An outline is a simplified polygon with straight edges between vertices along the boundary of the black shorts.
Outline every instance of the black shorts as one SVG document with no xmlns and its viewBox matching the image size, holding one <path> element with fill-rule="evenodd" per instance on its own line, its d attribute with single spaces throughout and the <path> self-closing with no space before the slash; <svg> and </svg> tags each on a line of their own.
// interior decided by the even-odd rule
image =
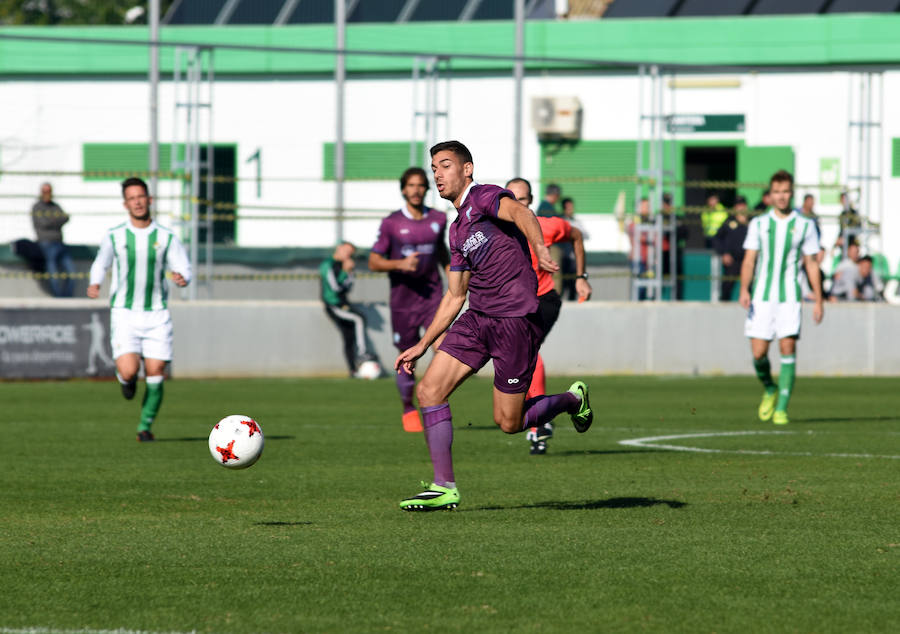
<svg viewBox="0 0 900 634">
<path fill-rule="evenodd" d="M 539 304 L 535 314 L 537 323 L 542 334 L 539 340 L 539 346 L 544 340 L 556 322 L 560 313 L 562 301 L 560 295 L 554 290 L 552 290 L 538 297 Z"/>
</svg>

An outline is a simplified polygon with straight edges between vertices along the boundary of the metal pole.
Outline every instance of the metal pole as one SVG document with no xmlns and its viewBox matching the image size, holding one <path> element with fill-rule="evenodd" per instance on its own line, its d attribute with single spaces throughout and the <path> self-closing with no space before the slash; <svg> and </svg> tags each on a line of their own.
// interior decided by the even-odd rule
<svg viewBox="0 0 900 634">
<path fill-rule="evenodd" d="M 149 0 L 149 25 L 150 29 L 149 66 L 150 104 L 150 135 L 149 152 L 150 192 L 151 196 L 158 196 L 159 149 L 158 116 L 159 53 L 159 48 L 156 44 L 159 40 L 159 34 L 160 4 L 159 0 Z"/>
<path fill-rule="evenodd" d="M 514 0 L 515 34 L 515 51 L 516 59 L 514 65 L 514 130 L 513 167 L 512 176 L 521 178 L 522 125 L 522 99 L 524 72 L 524 25 L 525 19 L 524 0 Z"/>
<path fill-rule="evenodd" d="M 343 218 L 344 214 L 344 87 L 346 73 L 344 51 L 346 44 L 346 0 L 335 0 L 336 47 L 338 50 L 335 69 L 336 99 L 335 115 L 336 119 L 335 137 L 334 170 L 335 177 L 336 241 L 340 242 L 344 240 Z"/>
</svg>

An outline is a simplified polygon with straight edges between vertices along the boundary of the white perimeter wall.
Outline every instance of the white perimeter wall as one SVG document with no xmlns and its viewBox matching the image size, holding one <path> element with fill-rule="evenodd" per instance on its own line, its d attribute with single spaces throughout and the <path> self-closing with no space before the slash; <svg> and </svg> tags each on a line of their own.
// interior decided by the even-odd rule
<svg viewBox="0 0 900 634">
<path fill-rule="evenodd" d="M 289 220 L 276 217 L 329 214 L 334 202 L 334 184 L 322 181 L 322 145 L 334 140 L 334 86 L 332 81 L 266 77 L 259 80 L 218 78 L 214 90 L 214 142 L 237 145 L 238 191 L 238 202 L 266 209 L 243 208 L 237 230 L 240 246 L 322 246 L 334 243 L 335 229 L 332 220 Z M 82 171 L 82 142 L 147 142 L 149 131 L 148 87 L 143 80 L 68 79 L 32 81 L 3 81 L 0 85 L 0 168 L 15 171 Z M 856 166 L 848 166 L 849 76 L 841 71 L 816 73 L 759 73 L 701 77 L 739 81 L 739 87 L 680 89 L 667 93 L 666 109 L 685 114 L 745 114 L 745 133 L 707 135 L 716 139 L 742 139 L 749 145 L 790 145 L 795 149 L 797 183 L 819 183 L 819 159 L 840 158 L 842 183 Z M 638 133 L 639 81 L 632 75 L 548 75 L 527 77 L 524 87 L 522 176 L 537 182 L 540 172 L 540 148 L 528 118 L 532 96 L 578 96 L 584 107 L 583 140 L 635 139 Z M 505 77 L 456 78 L 450 83 L 448 121 L 439 127 L 439 138 L 460 138 L 474 153 L 477 178 L 483 182 L 503 182 L 513 174 L 512 79 Z M 413 86 L 409 79 L 351 79 L 346 86 L 346 141 L 403 141 L 411 138 Z M 122 218 L 115 181 L 85 182 L 80 176 L 51 176 L 59 200 L 74 217 L 64 231 L 67 242 L 97 244 L 103 230 Z M 900 179 L 891 177 L 891 138 L 900 136 L 900 111 L 885 107 L 881 136 L 882 210 L 862 210 L 882 219 L 883 246 L 874 246 L 887 254 L 894 269 L 900 256 L 900 223 L 895 212 L 900 195 Z M 363 246 L 372 243 L 380 214 L 401 204 L 395 182 L 347 183 L 344 203 L 351 213 L 370 214 L 373 219 L 349 222 L 344 235 Z M 20 176 L 0 174 L 0 243 L 33 235 L 27 211 L 45 176 Z M 611 216 L 586 216 L 590 250 L 623 250 L 628 244 Z M 171 142 L 175 132 L 173 86 L 165 81 L 160 89 L 160 126 L 162 141 Z M 179 211 L 175 187 L 168 182 L 161 187 L 158 207 L 171 225 Z M 881 102 L 886 105 L 900 101 L 900 72 L 886 72 Z M 826 243 L 832 243 L 838 227 L 827 217 L 837 214 L 837 206 L 821 206 Z M 263 159 L 263 196 L 256 198 L 255 163 L 245 162 L 259 148 Z M 697 133 L 680 137 L 701 140 Z M 254 214 L 277 218 L 253 219 Z"/>
</svg>

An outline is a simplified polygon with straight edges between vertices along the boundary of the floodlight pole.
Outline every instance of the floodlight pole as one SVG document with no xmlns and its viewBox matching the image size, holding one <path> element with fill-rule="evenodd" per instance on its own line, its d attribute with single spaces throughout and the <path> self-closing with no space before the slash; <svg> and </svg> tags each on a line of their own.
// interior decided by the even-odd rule
<svg viewBox="0 0 900 634">
<path fill-rule="evenodd" d="M 344 229 L 343 225 L 344 209 L 344 148 L 344 86 L 346 74 L 344 50 L 346 45 L 346 0 L 335 0 L 335 24 L 337 53 L 335 71 L 336 99 L 335 115 L 336 119 L 334 161 L 335 195 L 336 242 L 341 243 L 344 239 Z"/>
<path fill-rule="evenodd" d="M 524 74 L 524 19 L 525 15 L 524 6 L 525 0 L 514 0 L 515 34 L 515 53 L 516 59 L 514 63 L 514 140 L 512 177 L 521 177 L 522 125 L 522 89 Z"/>
<path fill-rule="evenodd" d="M 149 0 L 149 14 L 148 18 L 150 39 L 149 54 L 150 124 L 150 136 L 148 164 L 150 175 L 150 196 L 157 196 L 159 165 L 158 99 L 159 71 L 159 48 L 157 44 L 159 38 L 160 0 Z"/>
</svg>

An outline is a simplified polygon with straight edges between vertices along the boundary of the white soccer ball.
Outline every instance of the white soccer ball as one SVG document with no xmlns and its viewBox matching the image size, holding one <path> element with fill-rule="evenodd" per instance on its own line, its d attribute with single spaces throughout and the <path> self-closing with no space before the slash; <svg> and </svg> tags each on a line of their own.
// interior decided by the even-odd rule
<svg viewBox="0 0 900 634">
<path fill-rule="evenodd" d="M 359 378 L 370 380 L 376 379 L 381 376 L 382 370 L 378 362 L 373 360 L 366 360 L 360 364 L 355 375 Z"/>
<path fill-rule="evenodd" d="M 252 466 L 259 458 L 264 448 L 264 436 L 258 423 L 250 417 L 241 415 L 230 415 L 219 421 L 212 430 L 209 437 L 209 450 L 214 460 L 219 464 L 227 468 L 236 469 L 242 469 Z"/>
</svg>

